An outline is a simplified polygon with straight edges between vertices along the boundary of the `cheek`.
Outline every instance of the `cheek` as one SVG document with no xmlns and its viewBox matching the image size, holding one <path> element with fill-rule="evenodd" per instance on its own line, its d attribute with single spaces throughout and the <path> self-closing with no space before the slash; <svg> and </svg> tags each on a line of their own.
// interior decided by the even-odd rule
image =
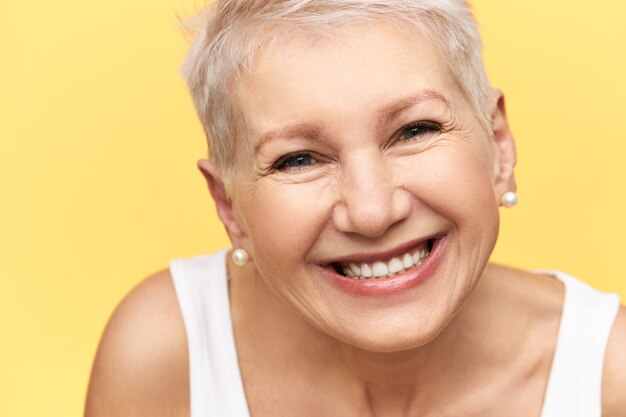
<svg viewBox="0 0 626 417">
<path fill-rule="evenodd" d="M 484 152 L 478 149 L 473 149 L 469 143 L 464 146 L 442 145 L 403 161 L 404 167 L 400 171 L 406 173 L 401 181 L 413 195 L 424 204 L 434 211 L 452 221 L 459 229 L 470 230 L 483 234 L 488 232 L 497 233 L 499 218 L 498 204 L 495 198 L 488 159 Z M 414 175 L 407 175 L 412 171 Z"/>
<path fill-rule="evenodd" d="M 462 147 L 449 146 L 446 150 L 442 147 L 415 156 L 411 162 L 414 171 L 413 180 L 405 177 L 404 182 L 420 204 L 425 205 L 428 211 L 454 224 L 451 256 L 447 260 L 450 279 L 437 282 L 435 293 L 442 295 L 436 300 L 451 299 L 460 300 L 457 304 L 446 304 L 444 308 L 458 308 L 459 304 L 469 296 L 477 284 L 485 265 L 489 260 L 497 239 L 499 227 L 499 208 L 495 197 L 488 159 L 484 153 L 468 151 Z"/>
<path fill-rule="evenodd" d="M 293 272 L 294 265 L 300 264 L 317 239 L 328 220 L 332 204 L 324 189 L 324 184 L 320 182 L 304 184 L 284 184 L 270 183 L 260 184 L 246 194 L 250 197 L 244 204 L 241 213 L 247 225 L 253 253 L 257 261 L 257 267 L 261 270 L 276 272 L 280 269 L 285 269 Z"/>
</svg>

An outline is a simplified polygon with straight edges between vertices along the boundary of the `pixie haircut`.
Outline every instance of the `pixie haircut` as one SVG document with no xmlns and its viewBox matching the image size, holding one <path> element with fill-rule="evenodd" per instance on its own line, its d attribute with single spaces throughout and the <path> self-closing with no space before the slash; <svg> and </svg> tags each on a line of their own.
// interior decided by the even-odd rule
<svg viewBox="0 0 626 417">
<path fill-rule="evenodd" d="M 183 23 L 184 28 L 195 35 L 180 72 L 188 85 L 195 106 L 207 137 L 209 157 L 222 181 L 228 186 L 232 177 L 235 144 L 242 127 L 237 125 L 231 89 L 238 78 L 250 71 L 257 51 L 267 47 L 286 37 L 309 36 L 316 38 L 331 38 L 341 32 L 348 33 L 356 26 L 381 23 L 387 23 L 403 29 L 418 30 L 438 45 L 451 71 L 452 76 L 465 95 L 481 123 L 486 124 L 490 118 L 491 87 L 484 71 L 481 50 L 481 40 L 469 4 L 464 0 L 218 0 L 210 3 L 204 11 Z"/>
</svg>

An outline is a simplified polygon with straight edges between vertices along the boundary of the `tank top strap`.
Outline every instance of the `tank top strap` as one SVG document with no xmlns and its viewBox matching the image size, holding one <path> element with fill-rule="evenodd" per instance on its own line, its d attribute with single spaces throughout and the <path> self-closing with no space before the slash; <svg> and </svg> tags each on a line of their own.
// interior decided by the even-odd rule
<svg viewBox="0 0 626 417">
<path fill-rule="evenodd" d="M 227 251 L 223 250 L 213 255 L 203 255 L 188 259 L 173 260 L 170 264 L 170 270 L 182 314 L 187 335 L 189 359 L 190 389 L 190 403 L 191 417 L 250 417 L 238 362 L 230 310 L 225 256 Z"/>
<path fill-rule="evenodd" d="M 606 348 L 612 327 L 620 305 L 619 295 L 599 292 L 588 285 L 565 273 L 550 271 L 536 271 L 555 276 L 565 285 L 565 297 L 559 330 L 557 344 L 553 360 L 541 417 L 602 417 L 602 375 Z"/>
</svg>

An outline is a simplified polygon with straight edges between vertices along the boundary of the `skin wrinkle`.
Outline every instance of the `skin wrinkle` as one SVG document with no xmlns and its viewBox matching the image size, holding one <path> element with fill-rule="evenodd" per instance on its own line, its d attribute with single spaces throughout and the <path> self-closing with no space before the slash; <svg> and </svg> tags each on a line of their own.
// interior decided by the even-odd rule
<svg viewBox="0 0 626 417">
<path fill-rule="evenodd" d="M 300 123 L 294 125 L 286 126 L 263 134 L 259 140 L 255 141 L 254 154 L 258 154 L 267 143 L 280 139 L 285 140 L 290 140 L 297 137 L 301 137 L 311 141 L 314 141 L 318 139 L 322 136 L 322 128 L 314 124 L 308 123 Z"/>
<path fill-rule="evenodd" d="M 262 136 L 259 143 L 256 147 L 258 150 L 264 144 L 268 146 L 269 141 L 282 139 L 289 140 L 294 139 L 290 136 L 302 136 L 307 143 L 311 143 L 313 148 L 320 146 L 332 148 L 332 140 L 322 135 L 318 136 L 318 132 L 323 131 L 323 127 L 318 127 L 313 124 L 305 123 L 296 126 L 278 129 Z M 449 103 L 440 93 L 430 90 L 427 90 L 411 95 L 407 98 L 392 103 L 379 111 L 380 116 L 379 120 L 385 121 L 389 124 L 403 112 L 407 112 L 412 107 L 421 104 L 438 103 L 436 102 Z M 452 112 L 450 104 L 445 104 L 445 116 L 435 117 L 434 120 L 441 124 L 443 131 L 441 134 L 445 134 L 448 130 L 453 130 L 456 119 Z M 267 169 L 263 165 L 271 165 L 271 162 L 262 162 L 259 171 L 259 175 L 268 175 Z M 385 125 L 379 121 L 377 129 L 379 135 L 384 135 Z M 320 163 L 335 163 L 334 158 L 325 161 L 319 160 Z M 299 126 L 301 126 L 305 133 L 300 133 Z M 293 183 L 298 183 L 298 180 L 292 180 Z M 387 151 L 394 151 L 394 147 Z M 258 157 L 253 159 L 258 162 Z M 328 159 L 324 157 L 319 157 L 322 159 Z M 421 112 L 417 108 L 415 111 Z M 393 163 L 390 159 L 388 163 Z M 285 134 L 286 138 L 282 137 Z"/>
<path fill-rule="evenodd" d="M 275 36 L 272 40 L 282 39 L 288 42 L 295 42 L 305 40 L 312 41 L 314 46 L 322 42 L 326 45 L 339 42 L 339 36 L 334 38 L 326 37 L 322 39 L 315 37 L 311 38 L 311 34 L 306 31 L 303 32 L 299 31 L 294 33 L 288 32 L 291 36 Z M 437 99 L 445 102 L 451 111 L 453 103 L 448 100 L 438 92 L 427 90 L 415 95 L 424 97 L 406 98 L 407 101 L 415 100 L 415 105 L 428 99 Z M 265 43 L 255 56 L 255 62 L 257 62 L 265 56 L 272 54 L 280 46 L 279 42 Z M 247 144 L 256 143 L 253 154 L 256 155 L 265 142 L 280 136 L 280 132 L 268 132 L 262 136 L 260 141 L 249 140 Z M 308 130 L 308 122 L 301 125 L 303 131 L 301 136 L 313 138 L 321 136 L 321 132 L 316 132 L 317 127 L 313 124 L 310 126 L 311 130 Z M 350 43 L 358 42 L 358 38 L 355 34 L 355 29 L 359 28 L 359 24 L 353 24 L 349 26 L 353 29 L 346 32 L 342 38 Z M 450 85 L 453 85 L 455 92 L 460 93 L 463 98 L 464 105 L 469 105 L 469 99 L 454 77 L 450 77 Z M 395 30 L 406 35 L 413 35 L 414 31 L 406 29 L 405 24 L 394 25 Z M 287 127 L 286 136 L 298 136 L 297 130 L 294 125 L 292 128 Z M 400 111 L 402 109 L 384 109 L 380 113 L 388 113 L 389 118 L 394 116 L 394 112 Z M 244 82 L 248 76 L 241 74 L 238 80 L 239 83 Z M 428 38 L 430 35 L 421 31 L 422 35 Z M 435 56 L 442 58 L 439 52 L 435 52 Z M 383 20 L 377 24 L 386 26 Z M 400 107 L 408 105 L 408 103 L 397 105 Z M 247 126 L 244 119 L 242 119 L 243 126 Z M 384 114 L 380 117 L 384 120 L 386 118 Z M 371 29 L 373 28 L 366 25 L 363 27 Z M 476 113 L 475 115 L 478 121 L 480 119 Z M 245 137 L 251 138 L 249 134 Z M 450 72 L 446 70 L 446 75 Z M 240 114 L 243 114 L 239 108 Z"/>
<path fill-rule="evenodd" d="M 397 101 L 386 106 L 379 111 L 378 131 L 380 132 L 382 128 L 388 125 L 404 112 L 423 103 L 431 100 L 443 102 L 447 109 L 450 109 L 449 101 L 442 95 L 438 92 L 431 90 L 424 90 Z M 292 125 L 286 126 L 272 130 L 261 135 L 259 139 L 255 141 L 254 154 L 256 154 L 269 142 L 280 139 L 289 140 L 297 137 L 301 137 L 311 141 L 319 140 L 323 135 L 324 128 L 313 123 L 299 123 Z"/>
<path fill-rule="evenodd" d="M 226 6 L 217 12 L 218 18 L 209 25 L 210 31 L 197 36 L 190 50 L 182 70 L 183 75 L 188 81 L 197 106 L 204 115 L 203 124 L 211 124 L 204 113 L 214 113 L 213 122 L 224 112 L 220 103 L 230 96 L 230 88 L 223 88 L 238 75 L 245 74 L 252 69 L 257 50 L 277 48 L 294 38 L 304 38 L 312 43 L 340 38 L 347 42 L 358 42 L 358 33 L 371 30 L 381 25 L 387 25 L 397 31 L 410 35 L 417 32 L 424 38 L 441 46 L 433 55 L 449 64 L 447 69 L 453 76 L 452 83 L 458 87 L 475 109 L 476 113 L 485 114 L 490 86 L 484 72 L 480 55 L 480 40 L 476 31 L 476 24 L 467 5 L 457 5 L 429 3 L 425 6 L 371 3 L 367 2 L 354 7 L 332 2 L 322 7 L 301 4 L 302 10 L 292 4 L 293 9 L 289 12 L 275 3 L 262 13 L 246 11 L 241 4 Z M 232 136 L 232 132 L 216 131 L 214 136 L 209 135 L 209 148 L 214 141 L 227 142 Z M 221 160 L 230 160 L 231 146 L 223 142 L 219 147 Z M 188 28 L 196 27 L 211 15 L 205 13 L 189 21 Z M 208 110 L 198 104 L 205 100 L 220 96 Z M 219 166 L 218 171 L 225 175 L 225 179 L 230 180 L 230 172 L 227 167 Z M 212 68 L 211 74 L 218 74 L 209 80 L 208 84 L 204 82 L 207 67 Z M 206 50 L 215 49 L 212 54 L 204 54 Z M 486 114 L 481 117 L 486 124 Z"/>
<path fill-rule="evenodd" d="M 368 33 L 345 48 L 338 42 L 304 47 L 296 41 L 275 50 L 256 63 L 256 70 L 236 90 L 251 146 L 240 148 L 240 162 L 252 157 L 256 164 L 239 165 L 239 190 L 232 203 L 244 219 L 244 240 L 239 243 L 256 258 L 254 273 L 237 281 L 244 285 L 248 281 L 263 282 L 269 292 L 256 293 L 255 297 L 273 297 L 286 309 L 279 319 L 305 323 L 315 340 L 325 340 L 333 348 L 323 354 L 342 366 L 325 369 L 327 379 L 319 383 L 338 394 L 364 415 L 386 415 L 441 410 L 444 393 L 435 390 L 445 380 L 455 381 L 450 392 L 464 392 L 462 375 L 470 369 L 448 369 L 440 359 L 457 355 L 461 362 L 471 349 L 487 349 L 483 345 L 460 347 L 453 344 L 465 323 L 453 319 L 465 310 L 495 241 L 497 204 L 492 197 L 501 180 L 493 178 L 488 144 L 490 139 L 440 61 L 422 60 L 432 47 L 385 30 Z M 320 278 L 318 265 L 330 262 L 335 256 L 388 249 L 425 233 L 446 230 L 450 241 L 447 260 L 437 278 L 409 297 L 400 295 L 389 301 L 346 296 Z M 288 153 L 306 150 L 319 154 L 322 162 L 300 170 L 288 170 L 259 175 L 259 169 Z M 259 159 L 253 156 L 254 140 L 277 128 L 307 123 L 314 125 L 307 138 L 274 139 L 259 150 Z M 400 127 L 417 121 L 432 121 L 444 127 L 442 133 L 427 133 L 412 140 L 388 142 Z M 447 100 L 418 98 L 419 105 L 408 108 L 408 97 L 416 92 L 433 91 Z M 263 319 L 262 303 L 251 314 L 246 320 Z M 384 206 L 368 205 L 377 199 L 389 200 Z"/>
<path fill-rule="evenodd" d="M 442 101 L 449 110 L 450 106 L 450 103 L 443 95 L 436 91 L 430 90 L 424 90 L 416 94 L 410 96 L 388 106 L 379 111 L 379 125 L 384 125 L 388 124 L 394 120 L 403 112 L 411 108 L 429 100 Z"/>
</svg>

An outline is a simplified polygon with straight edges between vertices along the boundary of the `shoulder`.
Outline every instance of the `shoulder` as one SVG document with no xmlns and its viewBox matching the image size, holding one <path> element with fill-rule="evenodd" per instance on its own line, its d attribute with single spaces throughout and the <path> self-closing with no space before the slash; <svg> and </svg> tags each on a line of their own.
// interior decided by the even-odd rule
<svg viewBox="0 0 626 417">
<path fill-rule="evenodd" d="M 144 280 L 124 298 L 114 311 L 103 334 L 94 363 L 87 398 L 85 416 L 92 417 L 117 415 L 132 416 L 181 416 L 189 414 L 189 376 L 186 334 L 175 291 L 169 271 L 164 270 Z"/>
<path fill-rule="evenodd" d="M 619 310 L 608 342 L 604 365 L 602 390 L 603 392 L 603 417 L 626 417 L 626 383 L 626 307 L 622 305 Z"/>
</svg>

